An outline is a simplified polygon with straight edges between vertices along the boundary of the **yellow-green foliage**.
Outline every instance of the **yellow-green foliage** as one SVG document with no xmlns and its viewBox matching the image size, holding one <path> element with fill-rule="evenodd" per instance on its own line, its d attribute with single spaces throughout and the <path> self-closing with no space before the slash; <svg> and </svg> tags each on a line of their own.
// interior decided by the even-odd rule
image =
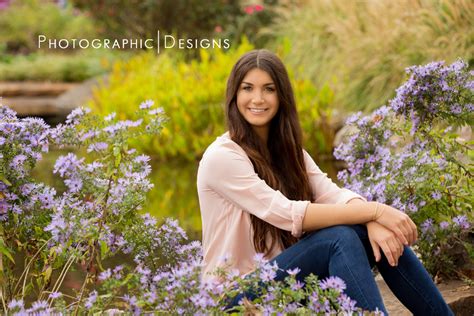
<svg viewBox="0 0 474 316">
<path fill-rule="evenodd" d="M 336 0 L 308 0 L 281 12 L 282 19 L 272 28 L 279 38 L 287 38 L 291 43 L 291 49 L 285 60 L 298 71 L 299 75 L 310 79 L 319 87 L 330 82 L 335 92 L 337 106 L 343 109 L 372 109 L 385 103 L 394 94 L 394 89 L 400 85 L 405 75 L 404 69 L 410 65 L 423 64 L 435 60 L 445 60 L 451 62 L 460 57 L 472 64 L 474 56 L 474 2 L 470 0 L 376 0 L 358 1 Z"/>
<path fill-rule="evenodd" d="M 95 92 L 91 107 L 103 115 L 114 112 L 121 118 L 131 118 L 140 103 L 147 99 L 155 100 L 155 105 L 163 107 L 169 119 L 159 138 L 144 140 L 137 145 L 148 154 L 163 159 L 174 158 L 190 161 L 199 159 L 205 149 L 215 138 L 226 130 L 224 114 L 225 88 L 227 79 L 233 65 L 241 55 L 254 48 L 245 41 L 240 46 L 227 52 L 216 50 L 201 50 L 199 60 L 186 61 L 178 54 L 163 53 L 157 56 L 152 53 L 146 53 L 133 58 L 129 61 L 116 63 L 107 83 Z M 318 132 L 320 115 L 322 112 L 320 106 L 326 106 L 331 102 L 332 94 L 318 92 L 309 81 L 293 81 L 301 121 L 305 131 L 305 147 L 315 155 L 322 151 L 331 152 L 332 146 L 323 146 L 318 142 L 326 139 Z"/>
</svg>

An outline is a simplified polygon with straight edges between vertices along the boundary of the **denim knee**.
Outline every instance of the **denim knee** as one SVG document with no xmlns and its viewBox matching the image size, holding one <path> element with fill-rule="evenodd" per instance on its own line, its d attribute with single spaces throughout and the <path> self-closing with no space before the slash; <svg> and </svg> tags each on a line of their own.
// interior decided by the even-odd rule
<svg viewBox="0 0 474 316">
<path fill-rule="evenodd" d="M 325 240 L 331 240 L 338 244 L 345 245 L 352 245 L 359 240 L 359 236 L 353 228 L 347 225 L 335 225 L 337 226 L 332 226 L 324 228 L 313 233 L 323 234 Z"/>
</svg>

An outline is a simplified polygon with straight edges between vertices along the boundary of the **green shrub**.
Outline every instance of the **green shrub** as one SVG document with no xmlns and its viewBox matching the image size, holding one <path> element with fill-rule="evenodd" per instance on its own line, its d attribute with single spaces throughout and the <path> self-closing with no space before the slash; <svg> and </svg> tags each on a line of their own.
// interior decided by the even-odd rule
<svg viewBox="0 0 474 316">
<path fill-rule="evenodd" d="M 155 1 L 137 1 L 111 0 L 100 1 L 90 0 L 73 0 L 76 6 L 92 15 L 103 27 L 107 36 L 118 37 L 155 38 L 157 30 L 170 33 L 175 31 L 181 36 L 199 37 L 211 35 L 217 25 L 224 25 L 228 23 L 230 18 L 236 15 L 242 14 L 240 8 L 240 1 L 236 0 L 227 1 L 215 0 L 208 1 L 204 4 L 202 0 L 189 0 L 175 1 L 171 0 Z"/>
<path fill-rule="evenodd" d="M 5 44 L 4 50 L 8 53 L 21 53 L 25 54 L 33 52 L 38 49 L 38 35 L 44 35 L 48 38 L 84 38 L 89 39 L 94 38 L 97 34 L 93 20 L 83 15 L 81 15 L 71 7 L 64 9 L 59 8 L 56 4 L 35 0 L 29 0 L 27 1 L 14 1 L 7 9 L 0 11 L 0 42 Z"/>
<path fill-rule="evenodd" d="M 108 70 L 113 60 L 127 55 L 121 54 L 114 54 L 109 51 L 97 51 L 86 51 L 73 55 L 33 53 L 27 56 L 18 55 L 20 56 L 4 55 L 3 61 L 0 61 L 0 80 L 5 81 L 23 81 L 27 80 L 34 81 L 42 81 L 40 80 L 74 82 L 81 81 L 102 74 Z"/>
<path fill-rule="evenodd" d="M 200 60 L 186 62 L 182 56 L 176 55 L 162 54 L 158 56 L 148 53 L 137 56 L 126 62 L 117 62 L 107 84 L 96 91 L 90 107 L 103 114 L 114 111 L 122 118 L 133 118 L 135 110 L 129 106 L 149 98 L 163 108 L 169 119 L 159 138 L 149 138 L 138 144 L 148 154 L 162 158 L 179 158 L 189 161 L 199 159 L 206 147 L 219 135 L 225 132 L 224 106 L 226 81 L 232 66 L 241 55 L 253 48 L 245 39 L 242 45 L 225 53 L 219 50 L 210 51 L 200 50 Z M 330 112 L 326 109 L 332 100 L 332 93 L 327 89 L 318 92 L 309 81 L 293 80 L 301 122 L 305 132 L 306 148 L 315 155 L 321 152 L 331 152 L 332 145 L 319 142 L 325 139 L 320 129 L 321 114 L 329 118 Z"/>
<path fill-rule="evenodd" d="M 474 35 L 474 2 L 462 0 L 405 1 L 378 0 L 366 1 L 347 1 L 343 0 L 325 1 L 314 0 L 279 13 L 282 17 L 274 27 L 276 34 L 290 42 L 291 49 L 286 57 L 286 62 L 297 70 L 299 75 L 310 79 L 319 87 L 329 82 L 335 91 L 337 106 L 344 109 L 370 110 L 386 102 L 393 94 L 394 89 L 401 84 L 404 78 L 404 68 L 414 64 L 422 64 L 434 60 L 445 60 L 451 62 L 460 57 L 472 64 L 474 49 L 473 41 Z"/>
</svg>

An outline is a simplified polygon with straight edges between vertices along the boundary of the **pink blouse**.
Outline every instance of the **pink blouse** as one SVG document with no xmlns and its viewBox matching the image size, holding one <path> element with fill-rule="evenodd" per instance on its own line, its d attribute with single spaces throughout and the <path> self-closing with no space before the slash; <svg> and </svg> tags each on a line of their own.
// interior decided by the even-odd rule
<svg viewBox="0 0 474 316">
<path fill-rule="evenodd" d="M 270 187 L 257 175 L 251 162 L 244 150 L 231 139 L 227 131 L 215 140 L 206 150 L 200 162 L 197 177 L 197 186 L 202 220 L 203 270 L 203 279 L 209 279 L 215 277 L 210 274 L 226 259 L 226 266 L 236 269 L 243 275 L 254 270 L 254 256 L 256 252 L 253 245 L 253 233 L 249 214 L 253 214 L 259 218 L 283 230 L 291 231 L 293 236 L 298 237 L 302 235 L 302 223 L 309 201 L 301 201 L 289 200 L 281 192 Z M 308 153 L 304 151 L 305 163 L 313 193 L 313 198 L 316 203 L 345 203 L 354 198 L 363 198 L 359 195 L 351 191 L 337 186 L 318 167 Z M 276 246 L 266 258 L 271 259 L 283 250 Z"/>
</svg>

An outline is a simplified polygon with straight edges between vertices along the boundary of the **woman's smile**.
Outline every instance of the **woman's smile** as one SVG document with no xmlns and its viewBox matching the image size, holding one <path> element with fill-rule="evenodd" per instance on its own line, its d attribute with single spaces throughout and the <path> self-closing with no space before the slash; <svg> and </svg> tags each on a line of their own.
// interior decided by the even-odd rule
<svg viewBox="0 0 474 316">
<path fill-rule="evenodd" d="M 248 108 L 251 113 L 258 115 L 260 115 L 269 110 L 267 109 L 269 108 Z"/>
</svg>

